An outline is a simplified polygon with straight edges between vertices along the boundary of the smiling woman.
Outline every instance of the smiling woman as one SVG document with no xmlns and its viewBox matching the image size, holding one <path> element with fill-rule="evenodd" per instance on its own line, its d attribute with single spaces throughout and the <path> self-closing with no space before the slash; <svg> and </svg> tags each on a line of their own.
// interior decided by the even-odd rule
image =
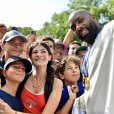
<svg viewBox="0 0 114 114">
<path fill-rule="evenodd" d="M 52 66 L 52 54 L 49 47 L 48 46 L 45 41 L 42 41 L 37 43 L 33 45 L 32 45 L 29 52 L 30 58 L 34 66 L 34 68 L 33 72 L 29 78 L 28 79 L 22 91 L 20 96 L 23 106 L 24 106 L 23 111 L 25 112 L 29 112 L 33 114 L 40 113 L 44 114 L 46 113 L 53 114 L 55 111 L 60 100 L 62 89 L 62 82 L 58 79 L 56 79 L 55 80 L 53 72 L 54 73 Z M 51 111 L 49 108 L 50 106 L 53 107 Z M 55 100 L 56 98 L 56 102 Z"/>
</svg>

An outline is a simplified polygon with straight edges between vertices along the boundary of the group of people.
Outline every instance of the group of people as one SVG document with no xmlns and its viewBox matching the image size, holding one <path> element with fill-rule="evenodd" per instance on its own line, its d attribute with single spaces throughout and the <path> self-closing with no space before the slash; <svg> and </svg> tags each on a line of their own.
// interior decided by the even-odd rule
<svg viewBox="0 0 114 114">
<path fill-rule="evenodd" d="M 3 52 L 0 62 L 1 73 L 0 76 L 1 85 L 0 90 L 0 113 L 3 114 L 114 114 L 113 101 L 114 97 L 113 96 L 114 92 L 113 88 L 114 66 L 114 22 L 113 20 L 101 28 L 95 17 L 87 11 L 83 9 L 72 12 L 70 15 L 68 21 L 71 28 L 66 35 L 64 41 L 59 41 L 52 38 L 48 36 L 43 36 L 36 39 L 36 33 L 33 32 L 33 35 L 28 35 L 27 38 L 21 34 L 18 30 L 14 30 L 8 31 L 4 28 L 5 31 L 1 37 L 1 48 Z M 74 33 L 77 37 L 88 44 L 86 46 L 82 46 L 81 43 L 76 41 L 72 42 L 72 37 Z"/>
</svg>

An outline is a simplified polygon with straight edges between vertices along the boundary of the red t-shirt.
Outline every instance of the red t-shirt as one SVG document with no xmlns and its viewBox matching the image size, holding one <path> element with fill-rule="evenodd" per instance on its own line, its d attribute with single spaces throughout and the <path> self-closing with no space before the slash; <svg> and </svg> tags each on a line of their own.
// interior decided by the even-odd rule
<svg viewBox="0 0 114 114">
<path fill-rule="evenodd" d="M 39 114 L 42 113 L 43 110 L 46 104 L 45 101 L 44 93 L 40 94 L 37 94 L 33 93 L 30 91 L 25 87 L 24 87 L 21 94 L 20 98 L 22 103 L 24 107 L 23 108 L 23 112 L 35 114 Z"/>
</svg>

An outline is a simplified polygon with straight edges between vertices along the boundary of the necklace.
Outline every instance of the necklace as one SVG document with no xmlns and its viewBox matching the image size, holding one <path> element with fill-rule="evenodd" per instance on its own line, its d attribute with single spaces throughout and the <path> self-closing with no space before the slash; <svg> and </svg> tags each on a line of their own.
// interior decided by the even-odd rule
<svg viewBox="0 0 114 114">
<path fill-rule="evenodd" d="M 34 77 L 36 76 L 32 76 L 32 86 L 33 88 L 37 88 L 37 89 L 41 87 L 42 83 L 41 82 L 41 77 L 38 79 Z"/>
</svg>

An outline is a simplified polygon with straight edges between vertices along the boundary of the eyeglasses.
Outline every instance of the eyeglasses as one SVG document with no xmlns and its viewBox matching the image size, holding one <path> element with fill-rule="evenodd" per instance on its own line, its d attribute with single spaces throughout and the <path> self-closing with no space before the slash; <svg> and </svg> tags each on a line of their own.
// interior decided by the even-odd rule
<svg viewBox="0 0 114 114">
<path fill-rule="evenodd" d="M 76 25 L 74 24 L 71 25 L 71 30 L 74 31 L 76 30 Z"/>
</svg>

